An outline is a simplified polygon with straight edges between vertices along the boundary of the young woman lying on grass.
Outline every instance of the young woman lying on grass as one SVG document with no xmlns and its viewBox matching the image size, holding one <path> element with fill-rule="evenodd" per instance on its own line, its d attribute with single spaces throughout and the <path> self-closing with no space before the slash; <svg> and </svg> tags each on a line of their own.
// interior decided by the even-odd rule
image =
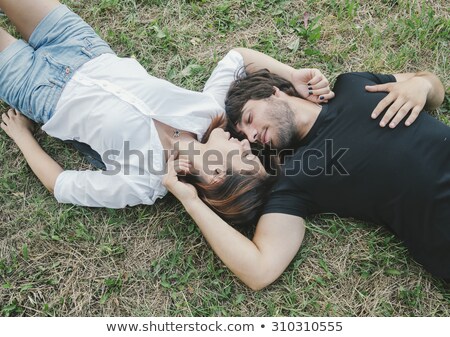
<svg viewBox="0 0 450 337">
<path fill-rule="evenodd" d="M 34 173 L 59 202 L 95 207 L 118 208 L 140 204 L 150 205 L 167 193 L 162 181 L 169 153 L 176 149 L 177 168 L 179 172 L 189 171 L 192 176 L 188 180 L 195 185 L 208 204 L 215 203 L 226 212 L 226 202 L 238 198 L 245 200 L 245 193 L 256 193 L 267 177 L 258 159 L 251 155 L 249 141 L 237 141 L 219 127 L 223 122 L 217 118 L 204 138 L 205 133 L 212 120 L 223 115 L 226 92 L 236 73 L 246 63 L 254 63 L 253 69 L 269 68 L 274 72 L 293 81 L 304 97 L 315 102 L 326 101 L 334 97 L 324 76 L 316 69 L 294 70 L 260 53 L 245 49 L 232 50 L 220 61 L 205 86 L 203 92 L 194 92 L 176 86 L 166 81 L 152 76 L 133 58 L 118 58 L 108 45 L 82 19 L 56 0 L 1 0 L 0 6 L 27 42 L 16 39 L 0 28 L 0 98 L 14 108 L 2 114 L 1 128 L 16 142 Z M 32 135 L 32 123 L 29 119 L 41 124 L 43 130 L 53 137 L 72 142 L 94 152 L 91 162 L 104 170 L 66 171 L 43 151 Z M 240 177 L 230 180 L 230 173 L 236 173 Z M 258 206 L 245 204 L 249 208 Z M 249 175 L 249 170 L 257 174 Z"/>
</svg>

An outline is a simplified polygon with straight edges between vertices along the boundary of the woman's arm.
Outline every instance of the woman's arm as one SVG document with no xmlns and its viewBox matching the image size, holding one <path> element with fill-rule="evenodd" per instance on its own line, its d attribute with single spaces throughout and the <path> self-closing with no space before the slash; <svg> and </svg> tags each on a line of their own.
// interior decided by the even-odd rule
<svg viewBox="0 0 450 337">
<path fill-rule="evenodd" d="M 53 160 L 40 146 L 34 137 L 32 131 L 33 123 L 17 111 L 10 109 L 7 113 L 3 113 L 1 127 L 15 142 L 23 154 L 29 166 L 46 188 L 53 193 L 56 181 L 58 176 L 63 170 L 60 165 Z"/>
<path fill-rule="evenodd" d="M 304 98 L 317 103 L 322 103 L 334 97 L 334 93 L 330 89 L 328 80 L 319 70 L 314 68 L 302 69 L 296 69 L 290 66 L 280 62 L 269 56 L 254 50 L 245 48 L 235 48 L 234 50 L 242 55 L 247 72 L 251 73 L 263 69 L 267 69 L 271 72 L 276 74 L 289 81 L 294 85 L 298 93 Z"/>
<path fill-rule="evenodd" d="M 213 250 L 232 272 L 248 286 L 254 290 L 262 289 L 278 278 L 287 267 L 296 254 L 301 245 L 304 235 L 305 228 L 303 219 L 295 216 L 275 213 L 263 215 L 258 222 L 253 240 L 248 239 L 226 223 L 206 205 L 199 199 L 194 187 L 183 183 L 178 180 L 174 166 L 174 161 L 171 157 L 168 162 L 168 172 L 164 180 L 164 185 L 179 199 L 198 226 Z M 185 172 L 188 168 L 185 163 L 179 163 L 177 170 Z"/>
<path fill-rule="evenodd" d="M 373 86 L 366 86 L 366 90 L 370 92 L 387 92 L 389 93 L 377 106 L 372 113 L 371 117 L 375 119 L 388 107 L 389 107 L 380 122 L 380 126 L 384 127 L 389 124 L 389 128 L 395 128 L 408 113 L 410 113 L 404 124 L 408 126 L 414 122 L 424 107 L 428 109 L 435 109 L 441 105 L 445 95 L 445 91 L 442 83 L 437 76 L 429 72 L 419 72 L 417 73 L 411 73 L 395 74 L 396 82 L 392 82 Z"/>
</svg>

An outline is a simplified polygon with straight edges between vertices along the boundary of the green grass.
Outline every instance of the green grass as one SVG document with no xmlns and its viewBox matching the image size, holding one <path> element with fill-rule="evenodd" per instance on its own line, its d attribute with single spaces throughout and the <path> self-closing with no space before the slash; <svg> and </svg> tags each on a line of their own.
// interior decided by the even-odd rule
<svg viewBox="0 0 450 337">
<path fill-rule="evenodd" d="M 382 228 L 352 220 L 325 215 L 309 219 L 304 244 L 287 270 L 274 284 L 259 292 L 249 291 L 211 251 L 194 223 L 175 199 L 169 195 L 152 207 L 142 206 L 120 210 L 96 209 L 58 204 L 33 175 L 17 148 L 4 133 L 0 133 L 0 315 L 5 316 L 360 316 L 450 316 L 450 293 L 439 280 L 434 279 L 411 259 L 403 245 Z M 450 76 L 448 55 L 450 36 L 449 10 L 446 1 L 375 0 L 370 2 L 352 0 L 316 1 L 247 0 L 225 1 L 102 0 L 98 1 L 65 1 L 103 36 L 119 55 L 136 57 L 151 74 L 194 90 L 200 90 L 218 60 L 233 46 L 253 47 L 295 67 L 318 67 L 333 81 L 340 72 L 366 70 L 389 73 L 425 70 L 436 72 L 449 92 Z M 73 149 L 39 132 L 38 137 L 43 147 L 67 169 L 84 169 L 90 167 Z M 449 125 L 450 98 L 447 94 L 444 106 L 433 114 Z M 304 12 L 309 13 L 309 25 L 304 25 Z M 13 31 L 6 20 L 1 25 Z"/>
</svg>

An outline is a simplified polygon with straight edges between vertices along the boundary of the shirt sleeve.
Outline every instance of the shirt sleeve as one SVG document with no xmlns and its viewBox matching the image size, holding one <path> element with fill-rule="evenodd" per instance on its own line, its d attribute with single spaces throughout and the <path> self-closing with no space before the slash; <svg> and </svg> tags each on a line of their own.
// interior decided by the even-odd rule
<svg viewBox="0 0 450 337">
<path fill-rule="evenodd" d="M 58 202 L 63 203 L 69 203 L 77 205 L 93 207 L 122 208 L 143 203 L 148 204 L 151 199 L 145 196 L 145 192 L 149 192 L 149 184 L 145 185 L 145 176 L 140 177 L 126 176 L 122 174 L 108 175 L 101 171 L 72 171 L 68 170 L 61 173 L 56 180 L 54 195 Z"/>
<path fill-rule="evenodd" d="M 287 214 L 297 216 L 302 218 L 306 218 L 311 213 L 309 209 L 310 209 L 308 202 L 298 193 L 283 191 L 285 192 L 275 191 L 270 196 L 263 210 L 262 214 L 277 213 Z"/>
<path fill-rule="evenodd" d="M 212 73 L 205 85 L 203 92 L 210 94 L 223 109 L 225 109 L 225 101 L 226 95 L 232 82 L 234 81 L 241 71 L 244 71 L 244 61 L 242 55 L 236 51 L 231 50 L 218 64 Z"/>
<path fill-rule="evenodd" d="M 392 82 L 396 82 L 395 76 L 391 74 L 385 74 L 366 72 L 355 72 L 354 75 L 358 76 L 363 77 L 375 83 L 376 84 L 382 84 Z"/>
</svg>

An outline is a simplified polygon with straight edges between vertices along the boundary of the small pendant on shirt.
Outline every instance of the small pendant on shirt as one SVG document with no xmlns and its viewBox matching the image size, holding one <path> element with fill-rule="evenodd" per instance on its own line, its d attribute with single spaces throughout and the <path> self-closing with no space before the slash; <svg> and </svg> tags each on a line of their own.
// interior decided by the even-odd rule
<svg viewBox="0 0 450 337">
<path fill-rule="evenodd" d="M 179 131 L 181 130 L 175 129 L 173 133 L 173 137 L 176 138 L 180 137 L 181 132 Z"/>
</svg>

